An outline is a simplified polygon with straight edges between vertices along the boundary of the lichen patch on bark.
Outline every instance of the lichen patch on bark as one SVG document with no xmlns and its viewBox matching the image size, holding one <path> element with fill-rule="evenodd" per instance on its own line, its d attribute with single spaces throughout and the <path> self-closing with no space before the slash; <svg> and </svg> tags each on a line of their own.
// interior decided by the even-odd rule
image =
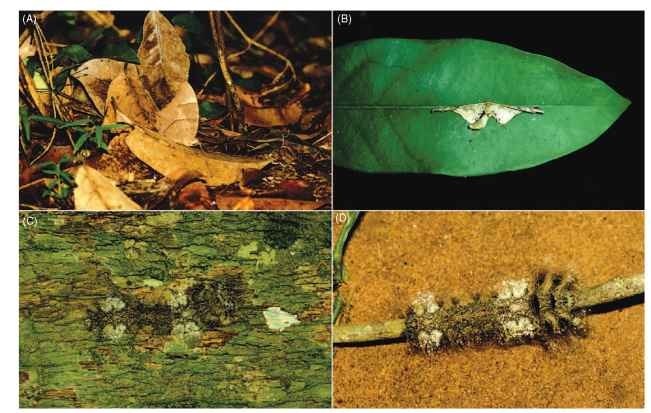
<svg viewBox="0 0 651 413">
<path fill-rule="evenodd" d="M 297 316 L 284 311 L 279 307 L 270 307 L 262 312 L 263 314 L 267 325 L 271 330 L 278 331 L 282 331 L 291 326 L 295 324 L 299 324 L 300 322 L 297 318 Z"/>
</svg>

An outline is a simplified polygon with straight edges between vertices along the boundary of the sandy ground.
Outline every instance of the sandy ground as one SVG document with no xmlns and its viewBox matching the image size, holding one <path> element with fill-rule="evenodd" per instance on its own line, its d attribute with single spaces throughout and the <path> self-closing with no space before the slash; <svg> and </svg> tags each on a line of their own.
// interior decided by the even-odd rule
<svg viewBox="0 0 651 413">
<path fill-rule="evenodd" d="M 581 285 L 590 286 L 617 276 L 643 272 L 644 214 L 637 212 L 512 213 L 508 212 L 390 212 L 365 214 L 354 232 L 345 255 L 345 263 L 350 275 L 348 283 L 340 290 L 350 304 L 341 323 L 363 323 L 402 317 L 412 298 L 419 292 L 431 291 L 444 296 L 467 296 L 476 292 L 491 292 L 502 280 L 527 277 L 537 268 L 556 269 L 577 275 Z M 586 338 L 571 338 L 546 349 L 539 345 L 526 345 L 508 348 L 487 347 L 447 351 L 430 357 L 413 353 L 405 343 L 359 347 L 337 347 L 334 358 L 334 405 L 341 407 L 644 407 L 644 305 L 637 305 L 587 318 L 590 330 Z"/>
</svg>

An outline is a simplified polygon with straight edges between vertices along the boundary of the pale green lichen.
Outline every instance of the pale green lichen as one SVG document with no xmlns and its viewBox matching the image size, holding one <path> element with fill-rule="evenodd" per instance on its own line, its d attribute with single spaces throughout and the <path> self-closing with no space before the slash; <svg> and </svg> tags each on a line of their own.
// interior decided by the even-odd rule
<svg viewBox="0 0 651 413">
<path fill-rule="evenodd" d="M 179 355 L 188 353 L 193 351 L 193 350 L 199 343 L 201 339 L 201 330 L 194 321 L 183 321 L 175 324 L 172 328 L 170 340 L 165 343 L 163 350 L 166 353 L 172 355 Z"/>
<path fill-rule="evenodd" d="M 168 301 L 170 306 L 174 309 L 186 307 L 188 303 L 187 296 L 184 291 L 170 291 L 169 301 Z"/>
<path fill-rule="evenodd" d="M 252 242 L 246 245 L 241 246 L 238 250 L 236 254 L 237 257 L 244 259 L 255 259 L 258 257 L 254 254 L 256 253 L 258 249 L 258 245 L 257 241 L 252 241 Z"/>
<path fill-rule="evenodd" d="M 113 341 L 117 341 L 124 336 L 126 330 L 126 326 L 123 324 L 111 325 L 113 324 L 109 324 L 104 327 L 103 332 L 103 336 Z"/>
<path fill-rule="evenodd" d="M 500 300 L 508 300 L 515 299 L 523 297 L 527 294 L 529 285 L 528 281 L 524 279 L 518 280 L 511 280 L 503 281 L 497 297 Z"/>
<path fill-rule="evenodd" d="M 147 243 L 142 241 L 137 241 L 133 239 L 125 239 L 123 243 L 125 255 L 128 259 L 136 259 L 143 255 L 147 250 Z"/>
<path fill-rule="evenodd" d="M 160 287 L 164 284 L 162 281 L 155 279 L 149 278 L 142 280 L 143 287 L 144 286 L 153 288 L 157 288 Z"/>
<path fill-rule="evenodd" d="M 523 338 L 534 338 L 536 334 L 537 328 L 531 321 L 528 317 L 522 317 L 517 320 L 510 320 L 503 323 L 502 325 L 504 329 L 507 341 L 516 340 Z"/>
<path fill-rule="evenodd" d="M 100 308 L 106 313 L 114 311 L 120 311 L 125 307 L 125 303 L 121 299 L 117 297 L 107 297 L 104 301 L 100 303 Z"/>
<path fill-rule="evenodd" d="M 439 330 L 434 330 L 429 333 L 423 331 L 419 332 L 418 337 L 418 343 L 421 349 L 427 352 L 431 352 L 439 348 L 443 337 L 443 333 Z"/>
<path fill-rule="evenodd" d="M 192 321 L 188 321 L 175 324 L 172 330 L 172 335 L 182 340 L 187 344 L 192 347 L 197 344 L 201 336 L 201 331 L 197 324 Z"/>
<path fill-rule="evenodd" d="M 257 241 L 252 241 L 251 243 L 241 246 L 238 250 L 236 254 L 240 258 L 250 260 L 256 260 L 256 269 L 262 266 L 268 266 L 273 265 L 277 263 L 276 250 L 269 248 L 258 252 L 258 245 Z"/>
<path fill-rule="evenodd" d="M 162 214 L 147 214 L 145 220 L 145 224 L 149 226 L 160 227 L 170 227 L 177 223 L 182 218 L 182 214 L 173 212 L 166 212 Z"/>
<path fill-rule="evenodd" d="M 264 318 L 269 329 L 276 331 L 282 331 L 291 326 L 295 324 L 299 324 L 300 322 L 297 318 L 297 316 L 284 311 L 279 307 L 270 307 L 263 311 Z"/>
<path fill-rule="evenodd" d="M 256 269 L 261 265 L 265 266 L 269 266 L 273 265 L 277 263 L 276 256 L 276 250 L 270 249 L 266 249 L 268 250 L 262 251 L 260 253 L 258 259 L 256 262 Z"/>
<path fill-rule="evenodd" d="M 425 313 L 433 313 L 439 310 L 440 307 L 436 301 L 434 295 L 428 292 L 418 294 L 412 303 L 412 308 L 416 315 L 421 316 Z"/>
</svg>

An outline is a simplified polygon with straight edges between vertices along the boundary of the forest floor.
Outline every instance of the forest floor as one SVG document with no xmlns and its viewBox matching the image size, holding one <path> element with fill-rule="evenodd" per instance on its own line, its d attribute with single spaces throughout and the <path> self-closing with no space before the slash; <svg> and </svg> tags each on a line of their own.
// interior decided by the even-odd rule
<svg viewBox="0 0 651 413">
<path fill-rule="evenodd" d="M 165 12 L 84 12 L 33 12 L 24 19 L 19 46 L 20 74 L 20 209 L 132 210 L 145 209 L 288 209 L 294 210 L 328 208 L 331 190 L 331 56 L 330 13 L 313 12 Z"/>
</svg>

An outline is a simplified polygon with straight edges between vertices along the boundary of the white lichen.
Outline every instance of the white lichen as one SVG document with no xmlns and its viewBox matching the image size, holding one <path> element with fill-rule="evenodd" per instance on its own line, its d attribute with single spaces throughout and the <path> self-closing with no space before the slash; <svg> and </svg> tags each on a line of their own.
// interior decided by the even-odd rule
<svg viewBox="0 0 651 413">
<path fill-rule="evenodd" d="M 113 341 L 119 340 L 124 334 L 126 330 L 126 326 L 123 324 L 119 324 L 115 326 L 109 324 L 104 327 L 103 332 L 103 336 Z"/>
<path fill-rule="evenodd" d="M 443 334 L 440 330 L 434 330 L 429 333 L 425 331 L 419 332 L 418 337 L 418 343 L 420 348 L 426 351 L 431 351 L 439 348 L 440 347 Z"/>
<path fill-rule="evenodd" d="M 414 300 L 411 305 L 414 312 L 417 316 L 422 316 L 426 312 L 432 314 L 439 310 L 439 306 L 435 299 L 434 295 L 428 291 L 423 293 L 419 293 Z"/>
<path fill-rule="evenodd" d="M 184 291 L 176 291 L 174 290 L 170 292 L 169 301 L 168 299 L 169 304 L 173 309 L 182 308 L 186 306 L 188 302 L 187 300 L 187 296 Z"/>
<path fill-rule="evenodd" d="M 486 125 L 490 117 L 494 118 L 499 124 L 504 125 L 511 121 L 514 117 L 524 112 L 534 114 L 544 114 L 543 110 L 536 106 L 519 106 L 500 104 L 492 102 L 483 102 L 479 103 L 457 106 L 441 106 L 433 108 L 431 112 L 442 112 L 451 111 L 460 115 L 467 123 L 469 128 L 475 130 L 483 129 Z"/>
<path fill-rule="evenodd" d="M 276 331 L 282 331 L 287 328 L 295 324 L 299 324 L 300 322 L 297 318 L 297 316 L 284 311 L 279 307 L 270 307 L 263 311 L 263 315 L 265 319 L 267 325 L 269 329 Z"/>
<path fill-rule="evenodd" d="M 507 338 L 514 339 L 526 337 L 533 338 L 535 335 L 535 327 L 533 323 L 526 317 L 521 317 L 517 320 L 510 320 L 502 323 L 502 325 L 506 334 Z"/>
<path fill-rule="evenodd" d="M 104 301 L 100 303 L 100 308 L 105 312 L 118 311 L 124 308 L 125 304 L 120 298 L 116 297 L 109 297 L 104 300 Z"/>
<path fill-rule="evenodd" d="M 518 299 L 523 297 L 527 294 L 528 290 L 528 283 L 524 278 L 519 280 L 508 280 L 502 282 L 501 288 L 498 292 L 498 300 L 505 300 Z"/>
<path fill-rule="evenodd" d="M 190 335 L 195 335 L 200 334 L 200 330 L 196 323 L 192 321 L 184 322 L 175 324 L 172 329 L 172 335 L 177 335 L 181 336 Z"/>
<path fill-rule="evenodd" d="M 181 347 L 185 346 L 190 347 L 195 347 L 199 342 L 201 338 L 201 331 L 195 322 L 191 321 L 186 321 L 177 323 L 173 326 L 172 331 L 173 342 L 182 343 Z"/>
</svg>

